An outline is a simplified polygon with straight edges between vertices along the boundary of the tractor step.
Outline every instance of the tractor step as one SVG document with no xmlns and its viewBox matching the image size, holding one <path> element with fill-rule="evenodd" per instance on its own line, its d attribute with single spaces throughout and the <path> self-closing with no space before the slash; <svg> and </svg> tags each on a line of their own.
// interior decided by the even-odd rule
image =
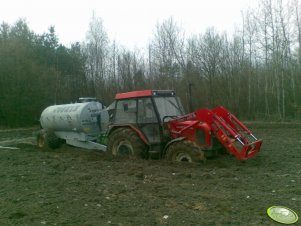
<svg viewBox="0 0 301 226">
<path fill-rule="evenodd" d="M 152 159 L 159 159 L 161 156 L 161 149 L 160 144 L 153 144 L 149 147 L 148 154 L 149 158 Z"/>
</svg>

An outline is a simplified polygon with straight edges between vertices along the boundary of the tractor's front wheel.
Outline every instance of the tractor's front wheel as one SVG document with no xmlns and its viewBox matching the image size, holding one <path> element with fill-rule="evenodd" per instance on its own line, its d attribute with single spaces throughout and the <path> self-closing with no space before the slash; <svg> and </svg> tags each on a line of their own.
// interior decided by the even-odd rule
<svg viewBox="0 0 301 226">
<path fill-rule="evenodd" d="M 175 142 L 168 147 L 166 153 L 166 159 L 170 161 L 187 162 L 199 162 L 203 161 L 203 163 L 206 159 L 203 152 L 200 147 L 195 144 L 196 143 L 189 141 L 185 140 L 183 141 Z"/>
<path fill-rule="evenodd" d="M 107 151 L 112 154 L 113 157 L 132 157 L 145 158 L 146 156 L 146 146 L 136 132 L 129 128 L 118 128 L 110 134 L 108 138 L 108 142 Z"/>
</svg>

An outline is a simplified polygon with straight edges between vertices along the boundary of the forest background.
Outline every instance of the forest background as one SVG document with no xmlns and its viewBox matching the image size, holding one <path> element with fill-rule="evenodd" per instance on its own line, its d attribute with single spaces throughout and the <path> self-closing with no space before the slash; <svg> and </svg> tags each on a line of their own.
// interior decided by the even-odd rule
<svg viewBox="0 0 301 226">
<path fill-rule="evenodd" d="M 297 0 L 261 0 L 258 8 L 245 10 L 242 14 L 242 26 L 232 34 L 220 33 L 213 27 L 208 28 L 203 34 L 196 34 L 188 36 L 172 17 L 157 24 L 152 38 L 145 50 L 129 49 L 110 39 L 103 25 L 102 19 L 93 14 L 90 22 L 85 41 L 81 43 L 77 42 L 68 47 L 61 44 L 53 26 L 45 34 L 36 34 L 29 27 L 25 19 L 20 19 L 14 24 L 1 23 L 0 28 L 0 127 L 12 127 L 31 126 L 37 124 L 42 110 L 50 105 L 74 102 L 80 97 L 94 96 L 107 106 L 113 101 L 115 93 L 143 89 L 174 89 L 181 98 L 186 110 L 222 105 L 243 120 L 255 120 L 284 121 L 301 119 L 301 59 L 301 22 L 300 5 Z M 189 96 L 189 86 L 192 94 L 191 103 Z"/>
</svg>

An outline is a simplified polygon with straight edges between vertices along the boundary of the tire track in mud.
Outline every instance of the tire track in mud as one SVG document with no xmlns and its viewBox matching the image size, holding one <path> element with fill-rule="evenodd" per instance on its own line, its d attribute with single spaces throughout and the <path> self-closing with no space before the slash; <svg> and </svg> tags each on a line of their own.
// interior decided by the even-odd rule
<svg viewBox="0 0 301 226">
<path fill-rule="evenodd" d="M 38 132 L 38 128 L 36 127 L 32 127 L 30 128 L 26 128 L 8 129 L 4 129 L 0 130 L 0 149 L 3 149 L 8 148 L 6 149 L 15 148 L 20 144 L 35 145 L 36 145 L 36 140 L 35 136 L 37 130 Z"/>
</svg>

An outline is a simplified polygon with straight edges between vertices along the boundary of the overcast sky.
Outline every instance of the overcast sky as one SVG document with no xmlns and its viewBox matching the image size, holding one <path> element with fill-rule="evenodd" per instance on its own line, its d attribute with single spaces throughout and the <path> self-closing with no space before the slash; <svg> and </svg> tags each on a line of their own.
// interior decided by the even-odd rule
<svg viewBox="0 0 301 226">
<path fill-rule="evenodd" d="M 47 31 L 50 25 L 54 25 L 57 34 L 61 43 L 68 46 L 71 43 L 84 41 L 93 10 L 97 17 L 103 18 L 104 26 L 109 36 L 110 40 L 115 40 L 119 43 L 130 48 L 138 48 L 145 47 L 151 39 L 157 23 L 172 16 L 178 24 L 185 30 L 187 35 L 194 33 L 203 33 L 209 27 L 213 26 L 219 31 L 233 32 L 235 25 L 239 25 L 241 21 L 241 11 L 249 6 L 254 7 L 256 0 L 2 0 L 0 7 L 0 22 L 4 21 L 13 24 L 18 18 L 25 18 L 28 23 L 30 28 L 39 34 Z"/>
</svg>

